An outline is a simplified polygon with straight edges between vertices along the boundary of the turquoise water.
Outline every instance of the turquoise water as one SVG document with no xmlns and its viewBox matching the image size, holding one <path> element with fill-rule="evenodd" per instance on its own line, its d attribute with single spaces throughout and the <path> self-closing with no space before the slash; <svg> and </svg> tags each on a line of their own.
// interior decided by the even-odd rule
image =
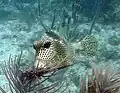
<svg viewBox="0 0 120 93">
<path fill-rule="evenodd" d="M 81 79 L 83 78 L 87 83 L 88 79 L 88 74 L 91 75 L 92 69 L 99 68 L 103 69 L 103 74 L 104 76 L 104 71 L 109 64 L 110 66 L 110 70 L 114 72 L 117 70 L 119 73 L 120 67 L 120 0 L 0 0 L 0 87 L 7 93 L 67 93 L 85 93 L 80 91 L 82 83 Z M 36 54 L 40 50 L 34 47 L 35 41 L 41 41 L 45 42 L 47 40 L 53 42 L 55 41 L 59 43 L 56 47 L 57 50 L 53 50 L 57 54 L 60 50 L 60 55 L 55 60 L 55 62 L 48 61 L 48 66 L 51 62 L 49 69 L 43 68 L 40 67 L 41 71 L 37 70 L 40 75 L 36 74 L 35 70 L 35 63 L 37 59 Z M 67 61 L 66 60 L 62 62 L 60 59 L 62 54 L 62 60 L 65 52 L 65 56 L 68 56 Z M 15 56 L 20 59 L 20 65 L 16 59 L 15 61 Z M 120 93 L 118 92 L 99 92 L 102 93 Z M 92 93 L 87 87 L 86 93 Z M 71 62 L 71 56 L 74 51 L 73 59 Z M 54 65 L 58 65 L 54 67 L 60 69 L 53 69 Z M 36 84 L 39 83 L 35 88 L 33 84 Z M 65 51 L 62 51 L 62 47 L 66 49 Z M 30 79 L 33 82 L 27 83 Z M 22 50 L 21 58 L 19 56 Z M 25 83 L 30 84 L 25 86 Z M 43 51 L 41 54 L 45 55 Z M 57 72 L 53 74 L 54 70 Z M 17 64 L 18 67 L 14 68 Z M 45 64 L 44 60 L 43 62 L 44 66 Z M 97 91 L 93 93 L 98 93 Z M 59 48 L 59 44 L 61 45 Z M 49 51 L 47 55 L 49 55 Z"/>
</svg>

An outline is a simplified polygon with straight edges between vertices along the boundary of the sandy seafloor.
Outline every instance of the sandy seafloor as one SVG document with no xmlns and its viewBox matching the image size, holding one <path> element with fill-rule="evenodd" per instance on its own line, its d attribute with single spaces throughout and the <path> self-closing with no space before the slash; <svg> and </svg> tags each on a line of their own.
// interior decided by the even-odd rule
<svg viewBox="0 0 120 93">
<path fill-rule="evenodd" d="M 40 39 L 43 34 L 42 30 L 44 29 L 39 25 L 37 24 L 33 24 L 31 27 L 31 29 L 29 29 L 26 23 L 22 22 L 19 20 L 13 20 L 9 21 L 5 21 L 0 23 L 0 61 L 1 67 L 3 63 L 4 65 L 4 60 L 8 60 L 10 53 L 14 58 L 14 55 L 18 55 L 22 49 L 24 57 L 26 61 L 24 62 L 28 62 L 34 59 L 34 54 L 35 52 L 33 48 L 32 47 L 33 42 L 36 40 Z M 72 93 L 76 93 L 79 89 L 76 85 L 76 81 L 75 83 L 76 78 L 78 78 L 83 74 L 85 74 L 86 68 L 90 69 L 86 66 L 89 66 L 89 62 L 93 62 L 92 61 L 96 62 L 98 66 L 105 66 L 105 64 L 111 64 L 113 68 L 114 67 L 119 69 L 120 67 L 120 44 L 116 46 L 108 44 L 108 38 L 114 35 L 118 36 L 120 39 L 120 22 L 119 24 L 117 23 L 105 25 L 103 25 L 96 23 L 95 26 L 94 30 L 93 28 L 93 33 L 99 42 L 99 49 L 103 49 L 104 52 L 105 50 L 106 55 L 108 55 L 112 53 L 111 51 L 116 51 L 119 53 L 115 54 L 116 52 L 111 55 L 111 57 L 108 57 L 104 55 L 100 56 L 100 58 L 96 60 L 93 58 L 86 58 L 86 57 L 82 55 L 78 57 L 77 58 L 81 61 L 83 65 L 75 65 L 67 70 L 65 73 L 66 79 L 70 82 L 69 87 L 72 92 Z M 0 66 L 0 86 L 1 86 L 9 93 L 8 83 L 3 72 L 2 71 Z M 81 28 L 81 33 L 83 29 L 89 29 L 90 25 L 88 23 L 84 23 L 79 26 L 80 30 Z M 49 25 L 51 23 L 48 21 L 45 23 Z M 84 63 L 85 61 L 85 64 L 83 64 Z M 113 57 L 114 56 L 116 57 Z"/>
</svg>

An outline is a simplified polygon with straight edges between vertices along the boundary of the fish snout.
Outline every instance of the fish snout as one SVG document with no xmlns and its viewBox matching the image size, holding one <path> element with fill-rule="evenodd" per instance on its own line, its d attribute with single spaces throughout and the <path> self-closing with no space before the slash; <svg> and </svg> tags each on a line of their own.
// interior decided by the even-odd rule
<svg viewBox="0 0 120 93">
<path fill-rule="evenodd" d="M 33 46 L 34 49 L 36 50 L 40 49 L 42 45 L 42 41 L 38 40 L 40 41 L 34 41 Z"/>
</svg>

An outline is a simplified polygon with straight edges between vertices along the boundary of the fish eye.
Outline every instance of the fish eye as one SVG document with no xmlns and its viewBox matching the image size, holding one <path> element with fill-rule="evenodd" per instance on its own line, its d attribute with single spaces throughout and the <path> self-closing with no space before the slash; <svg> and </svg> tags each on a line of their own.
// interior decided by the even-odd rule
<svg viewBox="0 0 120 93">
<path fill-rule="evenodd" d="M 42 46 L 45 48 L 49 48 L 51 44 L 51 42 L 47 42 Z"/>
</svg>

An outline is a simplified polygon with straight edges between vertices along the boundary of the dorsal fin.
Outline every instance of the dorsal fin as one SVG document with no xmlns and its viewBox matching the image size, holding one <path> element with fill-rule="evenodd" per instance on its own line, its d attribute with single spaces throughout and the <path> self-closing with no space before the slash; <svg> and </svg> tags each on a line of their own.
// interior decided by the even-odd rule
<svg viewBox="0 0 120 93">
<path fill-rule="evenodd" d="M 46 32 L 45 32 L 47 36 L 48 36 L 54 39 L 61 40 L 61 37 L 54 32 L 52 31 L 48 31 Z"/>
</svg>

